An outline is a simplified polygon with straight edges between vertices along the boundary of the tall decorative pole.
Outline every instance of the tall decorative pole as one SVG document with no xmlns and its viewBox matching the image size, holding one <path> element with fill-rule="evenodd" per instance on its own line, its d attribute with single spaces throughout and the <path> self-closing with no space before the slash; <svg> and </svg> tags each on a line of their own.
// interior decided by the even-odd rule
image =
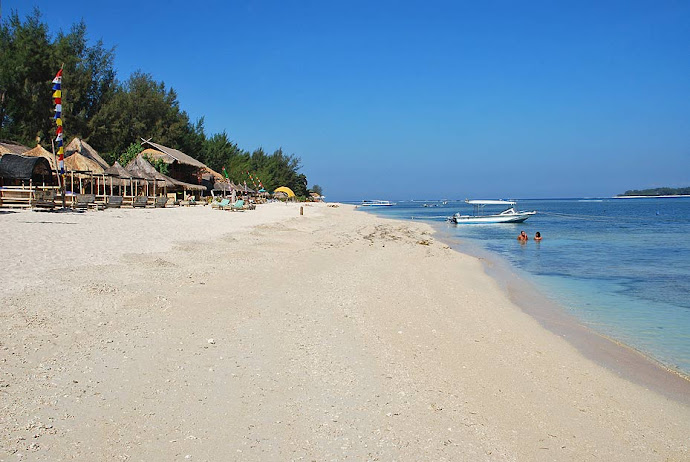
<svg viewBox="0 0 690 462">
<path fill-rule="evenodd" d="M 64 160 L 63 132 L 62 109 L 62 90 L 61 85 L 63 69 L 64 65 L 63 65 L 56 75 L 52 82 L 53 84 L 53 98 L 55 106 L 55 113 L 54 118 L 56 122 L 56 135 L 55 142 L 58 147 L 58 170 L 61 180 L 62 205 L 65 209 L 65 193 Z"/>
</svg>

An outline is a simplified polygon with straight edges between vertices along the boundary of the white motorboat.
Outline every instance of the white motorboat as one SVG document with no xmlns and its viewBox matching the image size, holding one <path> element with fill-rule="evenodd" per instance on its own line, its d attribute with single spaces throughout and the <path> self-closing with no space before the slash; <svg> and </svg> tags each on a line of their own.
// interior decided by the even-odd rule
<svg viewBox="0 0 690 462">
<path fill-rule="evenodd" d="M 454 224 L 483 224 L 506 223 L 521 223 L 537 213 L 536 211 L 518 211 L 515 207 L 517 202 L 513 201 L 491 200 L 466 200 L 465 202 L 473 206 L 473 215 L 464 215 L 457 213 L 450 217 L 448 217 L 448 221 Z M 485 206 L 510 206 L 500 213 L 488 214 L 484 211 Z"/>
<path fill-rule="evenodd" d="M 391 206 L 395 205 L 394 203 L 386 200 L 363 200 L 361 204 L 360 203 L 361 206 L 374 207 L 378 207 Z"/>
</svg>

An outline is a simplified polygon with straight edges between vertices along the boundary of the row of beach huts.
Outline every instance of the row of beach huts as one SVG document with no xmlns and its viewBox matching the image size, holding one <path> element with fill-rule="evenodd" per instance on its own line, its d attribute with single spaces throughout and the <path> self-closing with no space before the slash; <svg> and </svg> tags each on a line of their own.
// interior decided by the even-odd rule
<svg viewBox="0 0 690 462">
<path fill-rule="evenodd" d="M 65 148 L 64 175 L 59 175 L 56 156 L 39 145 L 32 149 L 12 142 L 0 141 L 0 207 L 51 209 L 57 207 L 67 207 L 77 209 L 100 209 L 112 207 L 162 207 L 174 205 L 190 205 L 228 197 L 250 204 L 265 201 L 269 194 L 263 190 L 254 190 L 245 184 L 237 185 L 196 159 L 178 150 L 161 145 L 148 140 L 142 140 L 143 151 L 125 166 L 120 165 L 117 161 L 111 166 L 84 140 L 75 137 Z M 161 174 L 149 161 L 161 161 L 168 165 L 168 175 Z"/>
</svg>

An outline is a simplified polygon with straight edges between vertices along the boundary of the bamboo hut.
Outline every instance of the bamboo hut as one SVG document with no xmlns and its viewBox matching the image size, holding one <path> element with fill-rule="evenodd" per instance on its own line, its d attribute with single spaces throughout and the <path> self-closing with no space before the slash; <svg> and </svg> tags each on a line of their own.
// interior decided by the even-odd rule
<svg viewBox="0 0 690 462">
<path fill-rule="evenodd" d="M 154 167 L 139 154 L 136 158 L 129 162 L 125 168 L 132 176 L 143 180 L 142 186 L 146 189 L 142 191 L 136 191 L 135 196 L 140 192 L 147 196 L 153 195 L 157 195 L 159 187 L 163 192 L 167 192 L 168 187 L 175 187 L 174 182 L 163 175 L 156 171 Z"/>
<path fill-rule="evenodd" d="M 82 171 L 87 172 L 91 172 L 94 174 L 104 174 L 105 168 L 96 161 L 77 152 L 73 152 L 70 156 L 65 158 L 64 162 L 66 170 Z"/>
<path fill-rule="evenodd" d="M 117 195 L 122 196 L 134 196 L 135 182 L 137 186 L 141 185 L 144 180 L 136 178 L 116 161 L 112 166 L 107 168 L 104 172 L 106 179 L 106 184 L 109 188 L 111 196 Z M 117 194 L 115 194 L 115 188 L 117 188 Z M 130 194 L 126 194 L 129 190 Z"/>
<path fill-rule="evenodd" d="M 132 175 L 138 176 L 144 178 L 151 178 L 157 183 L 156 188 L 162 186 L 164 190 L 177 191 L 203 191 L 207 190 L 204 186 L 196 184 L 191 184 L 179 181 L 172 178 L 157 171 L 144 157 L 143 153 L 140 154 L 127 165 L 126 168 Z"/>
<path fill-rule="evenodd" d="M 99 166 L 101 171 L 103 171 L 109 167 L 108 163 L 99 155 L 97 151 L 86 142 L 80 139 L 75 137 L 67 146 L 65 149 L 65 163 L 75 153 L 79 154 L 84 157 L 94 162 Z"/>
<path fill-rule="evenodd" d="M 105 190 L 105 181 L 104 168 L 99 163 L 92 159 L 73 150 L 70 156 L 65 158 L 64 162 L 65 168 L 65 184 L 69 187 L 69 191 L 75 192 L 75 184 L 78 185 L 78 192 L 84 194 L 87 187 L 92 194 L 104 196 L 108 194 Z"/>
<path fill-rule="evenodd" d="M 42 156 L 24 156 L 10 153 L 6 153 L 0 157 L 0 207 L 18 207 L 22 208 L 39 207 L 53 208 L 55 205 L 54 200 L 55 194 L 54 177 L 48 159 Z"/>
<path fill-rule="evenodd" d="M 155 160 L 161 160 L 167 164 L 170 178 L 180 182 L 196 185 L 201 185 L 203 181 L 203 175 L 209 171 L 213 172 L 210 168 L 198 160 L 176 149 L 171 148 L 146 140 L 142 140 L 142 146 L 145 148 L 141 154 L 146 157 Z M 216 171 L 216 175 L 221 176 Z"/>
<path fill-rule="evenodd" d="M 45 184 L 52 185 L 54 178 L 48 160 L 41 156 L 33 157 L 7 153 L 0 158 L 0 179 L 3 185 L 10 185 L 19 182 L 31 181 L 35 184 Z"/>
<path fill-rule="evenodd" d="M 30 150 L 28 147 L 15 143 L 8 141 L 0 141 L 0 156 L 7 154 L 15 154 L 20 155 Z"/>
<path fill-rule="evenodd" d="M 219 190 L 220 191 L 229 190 L 229 180 L 227 179 L 221 174 L 206 166 L 200 169 L 201 176 L 201 180 L 200 184 L 202 185 L 209 191 Z"/>
<path fill-rule="evenodd" d="M 55 155 L 49 152 L 41 146 L 37 145 L 36 147 L 27 151 L 22 154 L 25 156 L 38 157 L 42 157 L 46 158 L 49 162 L 52 170 L 57 172 L 57 161 Z"/>
</svg>

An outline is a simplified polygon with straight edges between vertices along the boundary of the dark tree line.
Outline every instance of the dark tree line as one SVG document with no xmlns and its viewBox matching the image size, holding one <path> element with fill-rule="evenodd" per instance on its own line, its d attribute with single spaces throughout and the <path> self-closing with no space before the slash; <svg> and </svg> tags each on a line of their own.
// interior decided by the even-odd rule
<svg viewBox="0 0 690 462">
<path fill-rule="evenodd" d="M 225 167 L 231 180 L 253 187 L 247 171 L 269 191 L 279 186 L 288 186 L 299 196 L 307 196 L 307 177 L 299 172 L 301 165 L 299 158 L 285 153 L 280 148 L 269 155 L 259 148 L 251 152 L 239 148 L 224 132 L 206 136 L 203 118 L 193 122 L 179 104 L 175 91 L 145 72 L 137 71 L 124 81 L 118 80 L 113 66 L 115 51 L 99 41 L 91 45 L 87 38 L 87 28 L 83 21 L 73 25 L 68 34 L 60 31 L 53 37 L 37 9 L 23 21 L 14 11 L 0 25 L 0 138 L 31 146 L 40 144 L 49 150 L 54 132 L 51 80 L 63 64 L 63 118 L 68 140 L 77 135 L 91 144 L 111 164 L 142 138 L 181 150 L 219 172 Z"/>
<path fill-rule="evenodd" d="M 658 188 L 639 190 L 629 190 L 619 196 L 656 196 L 679 195 L 690 195 L 690 187 L 678 188 L 662 187 Z"/>
</svg>

